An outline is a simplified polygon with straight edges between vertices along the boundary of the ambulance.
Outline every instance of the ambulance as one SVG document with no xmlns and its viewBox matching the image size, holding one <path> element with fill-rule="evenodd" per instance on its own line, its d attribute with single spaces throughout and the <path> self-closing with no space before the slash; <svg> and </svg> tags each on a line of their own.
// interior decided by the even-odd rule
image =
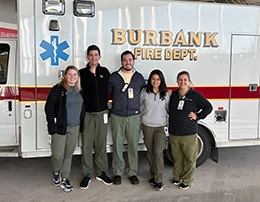
<svg viewBox="0 0 260 202">
<path fill-rule="evenodd" d="M 176 79 L 178 72 L 185 70 L 190 73 L 194 89 L 206 97 L 213 104 L 213 112 L 205 119 L 199 121 L 199 150 L 197 162 L 197 166 L 201 165 L 209 157 L 216 161 L 218 160 L 218 148 L 227 147 L 260 145 L 260 126 L 259 121 L 260 93 L 259 89 L 260 77 L 260 7 L 254 6 L 166 0 L 17 0 L 14 8 L 17 12 L 17 33 L 5 28 L 0 29 L 0 157 L 20 157 L 25 158 L 50 156 L 50 147 L 48 143 L 48 135 L 44 110 L 45 101 L 52 86 L 59 82 L 63 75 L 64 69 L 69 65 L 74 65 L 80 69 L 86 67 L 86 48 L 93 43 L 101 48 L 101 57 L 100 64 L 107 67 L 111 73 L 120 68 L 120 54 L 126 50 L 131 50 L 136 57 L 135 68 L 147 79 L 150 72 L 154 69 L 159 69 L 164 73 L 169 92 L 177 88 Z M 113 152 L 113 146 L 110 127 L 107 138 L 107 152 Z M 140 131 L 139 151 L 145 151 L 143 137 Z M 81 141 L 80 137 L 74 154 L 81 154 Z M 168 145 L 165 150 L 165 156 L 172 160 Z"/>
</svg>

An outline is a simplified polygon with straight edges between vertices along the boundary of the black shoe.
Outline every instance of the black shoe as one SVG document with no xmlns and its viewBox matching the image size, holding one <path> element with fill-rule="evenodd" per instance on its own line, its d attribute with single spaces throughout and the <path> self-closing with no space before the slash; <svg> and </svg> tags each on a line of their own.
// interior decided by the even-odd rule
<svg viewBox="0 0 260 202">
<path fill-rule="evenodd" d="M 189 188 L 191 186 L 187 185 L 186 185 L 182 183 L 180 185 L 180 189 L 185 190 Z"/>
<path fill-rule="evenodd" d="M 177 186 L 181 184 L 181 182 L 177 180 L 173 180 L 172 183 Z"/>
<path fill-rule="evenodd" d="M 53 182 L 54 186 L 60 186 L 61 181 L 60 172 L 57 174 L 53 173 Z"/>
<path fill-rule="evenodd" d="M 87 177 L 84 177 L 80 184 L 80 189 L 87 189 L 89 186 L 90 181 L 91 183 L 91 178 L 86 176 Z"/>
<path fill-rule="evenodd" d="M 127 178 L 129 179 L 131 184 L 134 185 L 135 185 L 139 184 L 139 180 L 138 180 L 137 176 L 133 175 L 133 176 Z"/>
<path fill-rule="evenodd" d="M 108 177 L 104 171 L 102 171 L 101 175 L 96 177 L 96 179 L 102 182 L 107 185 L 112 185 L 113 181 Z"/>
<path fill-rule="evenodd" d="M 117 175 L 115 175 L 113 179 L 113 184 L 118 185 L 122 184 L 121 183 L 121 176 Z"/>
<path fill-rule="evenodd" d="M 162 182 L 160 183 L 155 183 L 154 187 L 156 191 L 157 190 L 159 191 L 163 190 L 163 188 L 164 184 Z"/>
<path fill-rule="evenodd" d="M 70 183 L 69 179 L 67 178 L 68 179 L 64 179 L 61 184 L 60 187 L 66 192 L 74 191 L 73 190 L 73 188 L 71 184 Z"/>
<path fill-rule="evenodd" d="M 149 181 L 149 182 L 153 187 L 155 185 L 155 181 L 154 178 L 151 178 Z"/>
</svg>

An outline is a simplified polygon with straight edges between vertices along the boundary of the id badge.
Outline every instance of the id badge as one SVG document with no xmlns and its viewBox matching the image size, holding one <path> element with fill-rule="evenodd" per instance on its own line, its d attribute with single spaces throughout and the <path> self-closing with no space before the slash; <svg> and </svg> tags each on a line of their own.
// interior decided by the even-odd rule
<svg viewBox="0 0 260 202">
<path fill-rule="evenodd" d="M 103 116 L 104 122 L 104 124 L 107 124 L 108 122 L 108 114 L 106 112 Z"/>
<path fill-rule="evenodd" d="M 125 92 L 126 88 L 127 90 L 128 84 L 129 83 L 125 83 L 122 89 L 120 90 L 123 92 Z"/>
<path fill-rule="evenodd" d="M 164 129 L 164 131 L 167 138 L 169 136 L 168 127 L 165 126 Z"/>
<path fill-rule="evenodd" d="M 128 88 L 128 98 L 133 98 L 134 96 L 133 92 L 133 88 Z"/>
<path fill-rule="evenodd" d="M 184 100 L 180 100 L 178 105 L 177 110 L 183 110 L 184 102 Z"/>
</svg>

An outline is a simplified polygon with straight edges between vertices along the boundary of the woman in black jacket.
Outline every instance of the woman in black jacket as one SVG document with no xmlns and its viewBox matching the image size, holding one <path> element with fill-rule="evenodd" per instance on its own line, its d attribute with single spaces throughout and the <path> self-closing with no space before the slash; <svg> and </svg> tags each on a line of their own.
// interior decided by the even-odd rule
<svg viewBox="0 0 260 202">
<path fill-rule="evenodd" d="M 194 179 L 194 173 L 196 165 L 196 161 L 198 152 L 198 142 L 197 138 L 198 128 L 197 122 L 199 119 L 203 119 L 212 111 L 212 107 L 211 103 L 198 92 L 197 92 L 190 87 L 191 82 L 189 72 L 183 71 L 178 74 L 177 79 L 178 89 L 172 92 L 170 99 L 169 106 L 169 142 L 171 146 L 172 150 L 172 154 L 174 159 L 173 176 L 173 185 L 179 185 L 180 189 L 188 189 L 191 185 Z"/>
<path fill-rule="evenodd" d="M 52 153 L 51 158 L 53 173 L 53 184 L 56 186 L 60 186 L 66 192 L 72 191 L 74 189 L 70 183 L 69 178 L 70 173 L 72 157 L 75 150 L 76 145 L 78 141 L 78 135 L 83 129 L 83 121 L 85 112 L 83 102 L 83 97 L 81 91 L 80 78 L 78 69 L 74 66 L 68 66 L 64 73 L 64 77 L 62 81 L 55 85 L 51 90 L 48 96 L 45 106 L 45 110 L 47 122 L 48 131 L 51 136 L 51 151 Z"/>
</svg>

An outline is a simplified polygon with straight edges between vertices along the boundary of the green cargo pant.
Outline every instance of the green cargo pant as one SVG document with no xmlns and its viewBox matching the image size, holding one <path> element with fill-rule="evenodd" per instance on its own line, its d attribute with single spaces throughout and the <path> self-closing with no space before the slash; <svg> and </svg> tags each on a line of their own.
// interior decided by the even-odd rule
<svg viewBox="0 0 260 202">
<path fill-rule="evenodd" d="M 86 112 L 85 114 L 84 125 L 84 130 L 82 134 L 82 159 L 83 173 L 83 177 L 89 176 L 88 177 L 92 178 L 94 174 L 93 155 L 93 148 L 94 150 L 94 160 L 96 167 L 96 174 L 97 176 L 101 175 L 101 171 L 107 172 L 108 166 L 108 161 L 106 149 L 107 132 L 108 124 L 107 119 L 108 121 L 108 112 L 107 110 L 100 112 L 91 112 L 93 113 Z M 106 120 L 104 122 L 104 115 Z"/>
<path fill-rule="evenodd" d="M 125 170 L 128 177 L 135 175 L 137 175 L 138 167 L 138 144 L 140 136 L 140 132 L 141 118 L 140 114 L 128 117 L 122 117 L 111 114 L 111 126 L 113 142 L 113 171 L 114 175 L 117 175 L 122 176 Z M 125 138 L 126 138 L 127 142 L 127 146 L 128 164 L 126 170 L 125 169 L 125 162 L 123 156 L 123 146 Z"/>
<path fill-rule="evenodd" d="M 164 161 L 164 157 L 163 152 L 166 146 L 166 137 L 164 129 L 164 126 L 160 127 L 150 127 L 143 124 L 142 127 L 143 132 L 144 136 L 144 142 L 147 149 L 147 155 L 148 161 L 150 168 L 150 174 L 151 178 L 154 178 L 155 182 L 158 183 L 164 182 L 163 181 Z"/>
<path fill-rule="evenodd" d="M 194 179 L 194 173 L 196 165 L 196 161 L 198 152 L 198 141 L 197 136 L 195 133 L 194 135 L 182 136 L 178 136 L 170 135 L 169 138 L 169 142 L 172 149 L 172 153 L 174 160 L 174 164 L 172 172 L 173 175 L 173 179 L 178 181 L 182 180 L 182 182 L 186 185 L 191 185 Z"/>
<path fill-rule="evenodd" d="M 65 135 L 61 135 L 57 134 L 52 135 L 51 146 L 51 150 L 52 154 L 51 155 L 51 159 L 53 171 L 55 173 L 61 172 L 61 175 L 63 179 L 65 178 L 69 178 L 71 167 L 72 157 L 76 146 L 78 141 L 79 127 L 80 126 L 73 127 L 69 127 L 68 125 L 67 129 L 67 133 Z"/>
</svg>

